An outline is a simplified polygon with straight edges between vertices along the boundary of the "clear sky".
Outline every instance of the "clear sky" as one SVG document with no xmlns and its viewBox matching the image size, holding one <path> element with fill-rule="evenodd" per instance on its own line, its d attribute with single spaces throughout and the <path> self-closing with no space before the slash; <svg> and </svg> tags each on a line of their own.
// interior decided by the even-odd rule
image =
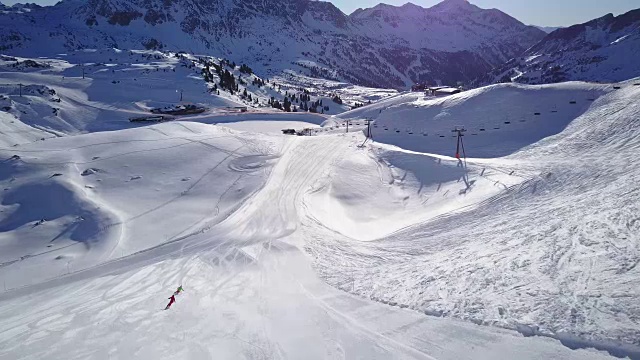
<svg viewBox="0 0 640 360">
<path fill-rule="evenodd" d="M 640 0 L 470 0 L 470 2 L 482 8 L 497 8 L 527 24 L 546 26 L 566 26 L 584 22 L 611 13 L 618 15 L 630 10 L 640 8 Z M 395 5 L 402 5 L 409 0 L 330 0 L 344 12 L 348 14 L 360 7 L 371 7 L 380 2 Z M 58 0 L 0 0 L 2 3 L 10 5 L 17 2 L 33 2 L 43 5 L 53 5 Z M 439 0 L 412 0 L 415 4 L 428 7 L 440 2 Z"/>
</svg>

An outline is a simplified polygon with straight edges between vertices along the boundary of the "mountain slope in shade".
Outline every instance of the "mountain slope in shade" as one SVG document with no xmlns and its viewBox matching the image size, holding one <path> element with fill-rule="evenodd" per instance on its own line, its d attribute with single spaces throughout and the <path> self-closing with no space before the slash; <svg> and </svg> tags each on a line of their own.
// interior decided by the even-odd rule
<svg viewBox="0 0 640 360">
<path fill-rule="evenodd" d="M 640 9 L 636 9 L 616 17 L 611 14 L 588 22 L 557 30 L 548 35 L 541 41 L 526 51 L 523 56 L 514 59 L 495 69 L 488 76 L 481 78 L 480 83 L 503 82 L 513 81 L 533 84 L 561 82 L 571 80 L 605 82 L 616 82 L 640 76 Z"/>
<path fill-rule="evenodd" d="M 500 11 L 480 9 L 464 0 L 448 0 L 427 9 L 409 3 L 400 7 L 380 5 L 370 9 L 359 10 L 348 16 L 328 2 L 301 0 L 130 0 L 64 0 L 56 5 L 23 13 L 7 12 L 0 15 L 0 51 L 15 55 L 49 55 L 74 49 L 112 47 L 134 49 L 139 48 L 177 50 L 215 55 L 250 64 L 264 76 L 275 75 L 287 69 L 295 69 L 311 75 L 372 86 L 401 88 L 422 81 L 450 83 L 468 82 L 520 53 L 544 37 L 544 32 L 534 27 L 527 26 Z"/>
</svg>

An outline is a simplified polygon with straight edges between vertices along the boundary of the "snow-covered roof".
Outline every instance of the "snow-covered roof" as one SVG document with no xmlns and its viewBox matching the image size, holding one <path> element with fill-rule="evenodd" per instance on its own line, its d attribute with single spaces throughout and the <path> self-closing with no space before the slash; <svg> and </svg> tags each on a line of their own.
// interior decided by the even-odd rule
<svg viewBox="0 0 640 360">
<path fill-rule="evenodd" d="M 443 93 L 453 94 L 461 92 L 462 90 L 458 88 L 448 87 L 443 87 L 445 88 L 440 88 L 435 90 L 436 92 Z"/>
</svg>

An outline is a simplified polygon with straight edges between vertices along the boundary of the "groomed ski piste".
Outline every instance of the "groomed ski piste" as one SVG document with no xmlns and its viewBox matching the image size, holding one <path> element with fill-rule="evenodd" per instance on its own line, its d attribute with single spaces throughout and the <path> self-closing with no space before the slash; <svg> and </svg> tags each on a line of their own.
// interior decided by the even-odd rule
<svg viewBox="0 0 640 360">
<path fill-rule="evenodd" d="M 0 358 L 5 359 L 501 359 L 575 359 L 640 358 L 640 197 L 638 155 L 640 151 L 640 79 L 617 84 L 569 83 L 543 86 L 495 85 L 440 98 L 405 93 L 335 116 L 275 113 L 225 114 L 210 112 L 150 126 L 132 125 L 125 119 L 142 111 L 140 107 L 175 92 L 175 84 L 145 92 L 122 81 L 117 92 L 93 85 L 93 80 L 48 71 L 2 72 L 0 180 L 2 184 L 0 224 Z M 455 127 L 467 129 L 463 140 L 466 159 L 455 159 Z M 313 136 L 285 136 L 278 130 L 290 127 L 314 127 Z M 197 102 L 219 107 L 229 107 L 227 101 L 203 93 Z M 178 285 L 185 288 L 168 311 L 163 310 Z M 371 140 L 365 142 L 364 119 L 374 120 Z M 17 84 L 25 86 L 22 97 L 15 91 Z"/>
</svg>

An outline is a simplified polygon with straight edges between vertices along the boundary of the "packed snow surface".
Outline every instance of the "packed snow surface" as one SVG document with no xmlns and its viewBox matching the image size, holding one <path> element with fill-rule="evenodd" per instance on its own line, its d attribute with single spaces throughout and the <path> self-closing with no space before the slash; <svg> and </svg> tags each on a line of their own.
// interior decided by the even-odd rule
<svg viewBox="0 0 640 360">
<path fill-rule="evenodd" d="M 612 356 L 640 357 L 640 219 L 637 154 L 640 150 L 640 88 L 631 81 L 619 86 L 573 83 L 545 86 L 499 85 L 438 99 L 406 93 L 333 117 L 301 113 L 224 113 L 227 101 L 201 91 L 199 103 L 208 103 L 212 111 L 156 125 L 133 125 L 125 119 L 175 95 L 174 83 L 134 97 L 138 85 L 121 83 L 121 91 L 104 91 L 91 76 L 66 78 L 44 71 L 0 73 L 3 82 L 0 118 L 0 232 L 0 358 L 21 359 L 87 358 L 360 359 L 603 359 Z M 465 127 L 465 159 L 455 159 L 454 126 Z M 314 136 L 289 136 L 278 133 L 278 127 L 309 128 Z M 170 310 L 162 311 L 179 284 L 185 289 Z M 374 142 L 364 141 L 365 118 L 372 119 Z M 14 84 L 31 84 L 30 93 L 16 94 Z"/>
</svg>

